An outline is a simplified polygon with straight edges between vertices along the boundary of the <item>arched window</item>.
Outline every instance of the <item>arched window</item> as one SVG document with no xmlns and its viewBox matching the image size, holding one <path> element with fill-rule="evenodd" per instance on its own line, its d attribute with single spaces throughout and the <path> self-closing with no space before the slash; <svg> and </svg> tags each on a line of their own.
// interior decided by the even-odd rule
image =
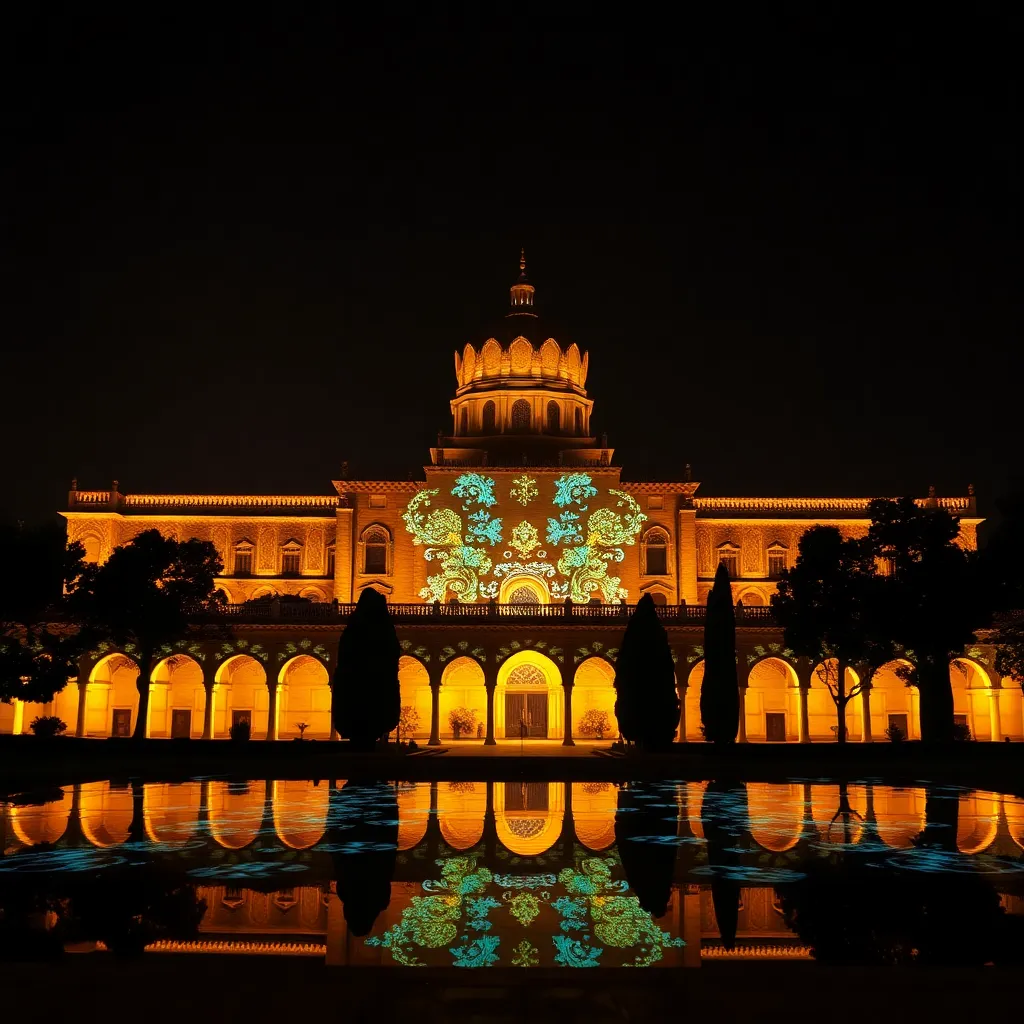
<svg viewBox="0 0 1024 1024">
<path fill-rule="evenodd" d="M 89 535 L 81 538 L 81 542 L 84 548 L 84 562 L 97 563 L 100 561 L 101 545 L 101 539 L 94 535 Z"/>
<path fill-rule="evenodd" d="M 582 436 L 584 431 L 582 410 L 577 407 L 574 411 L 574 422 L 575 434 L 578 436 Z"/>
<path fill-rule="evenodd" d="M 740 552 L 739 548 L 732 544 L 726 543 L 719 547 L 719 562 L 725 566 L 730 577 L 735 578 L 739 578 L 739 556 Z"/>
<path fill-rule="evenodd" d="M 524 399 L 514 401 L 511 412 L 511 426 L 513 430 L 529 430 L 531 423 L 531 412 L 530 403 Z"/>
<path fill-rule="evenodd" d="M 234 554 L 234 574 L 237 576 L 250 576 L 253 570 L 254 545 L 249 540 L 242 540 L 236 544 Z"/>
<path fill-rule="evenodd" d="M 554 401 L 549 401 L 547 408 L 547 428 L 549 433 L 556 434 L 560 432 L 560 409 L 558 403 Z"/>
<path fill-rule="evenodd" d="M 524 686 L 547 687 L 547 678 L 542 670 L 536 666 L 528 663 L 518 665 L 510 672 L 506 681 L 507 686 Z"/>
<path fill-rule="evenodd" d="M 496 408 L 494 402 L 489 400 L 484 404 L 482 412 L 482 430 L 484 434 L 491 434 L 495 433 Z"/>
<path fill-rule="evenodd" d="M 466 408 L 462 408 L 460 416 L 460 435 L 464 436 L 468 434 L 468 412 Z"/>
<path fill-rule="evenodd" d="M 281 569 L 282 575 L 299 575 L 301 570 L 301 555 L 302 551 L 301 546 L 294 538 L 282 546 L 282 556 Z"/>
<path fill-rule="evenodd" d="M 768 575 L 770 579 L 779 579 L 783 571 L 787 566 L 787 550 L 785 546 L 777 542 L 770 545 L 767 550 L 768 562 Z"/>
<path fill-rule="evenodd" d="M 650 530 L 645 534 L 643 543 L 645 576 L 663 576 L 668 574 L 668 538 L 663 530 L 656 528 Z"/>
<path fill-rule="evenodd" d="M 362 540 L 364 549 L 363 556 L 363 574 L 386 575 L 388 570 L 390 538 L 386 530 L 379 526 L 371 526 L 364 532 Z"/>
</svg>

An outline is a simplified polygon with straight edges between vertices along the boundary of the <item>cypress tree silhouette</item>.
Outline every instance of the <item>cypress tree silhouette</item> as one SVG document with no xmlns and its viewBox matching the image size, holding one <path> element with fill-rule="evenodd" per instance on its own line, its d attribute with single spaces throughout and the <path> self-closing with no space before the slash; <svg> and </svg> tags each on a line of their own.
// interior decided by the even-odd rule
<svg viewBox="0 0 1024 1024">
<path fill-rule="evenodd" d="M 723 780 L 710 782 L 705 791 L 701 811 L 702 826 L 707 843 L 708 866 L 714 871 L 711 884 L 712 901 L 723 946 L 728 950 L 735 946 L 741 885 L 739 880 L 740 862 L 739 844 L 744 843 L 749 832 L 747 792 L 745 783 Z"/>
<path fill-rule="evenodd" d="M 616 846 L 628 884 L 638 899 L 640 907 L 657 919 L 666 913 L 670 899 L 677 849 L 674 842 L 677 826 L 675 818 L 668 815 L 663 805 L 665 797 L 653 787 L 640 783 L 632 783 L 619 788 L 615 821 Z"/>
<path fill-rule="evenodd" d="M 735 614 L 732 599 L 730 578 L 725 565 L 720 563 L 708 601 L 704 637 L 705 667 L 700 696 L 700 708 L 705 740 L 720 746 L 734 743 L 738 731 L 740 708 L 736 659 Z"/>
<path fill-rule="evenodd" d="M 398 675 L 400 645 L 384 596 L 371 587 L 362 591 L 355 610 L 340 638 L 332 691 L 332 718 L 337 731 L 348 739 L 355 750 L 372 750 L 379 739 L 397 727 L 400 715 L 400 693 Z"/>
<path fill-rule="evenodd" d="M 656 607 L 650 595 L 643 595 L 627 625 L 616 664 L 615 688 L 616 692 L 615 713 L 623 738 L 646 749 L 661 749 L 671 745 L 678 719 L 679 700 L 676 693 L 674 665 L 666 633 L 657 616 Z"/>
</svg>

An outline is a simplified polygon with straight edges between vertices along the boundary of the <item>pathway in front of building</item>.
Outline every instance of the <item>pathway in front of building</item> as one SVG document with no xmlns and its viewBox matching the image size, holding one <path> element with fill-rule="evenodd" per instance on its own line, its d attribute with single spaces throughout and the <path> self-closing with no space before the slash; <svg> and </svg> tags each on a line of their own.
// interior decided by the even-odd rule
<svg viewBox="0 0 1024 1024">
<path fill-rule="evenodd" d="M 576 746 L 564 747 L 561 740 L 545 740 L 531 739 L 522 742 L 522 752 L 524 756 L 577 757 L 591 757 L 593 751 L 610 747 L 608 740 L 602 743 L 576 741 Z M 443 740 L 441 745 L 446 751 L 445 756 L 489 756 L 511 758 L 520 754 L 520 741 L 509 739 L 497 740 L 494 746 L 486 746 L 479 739 L 464 741 Z"/>
</svg>

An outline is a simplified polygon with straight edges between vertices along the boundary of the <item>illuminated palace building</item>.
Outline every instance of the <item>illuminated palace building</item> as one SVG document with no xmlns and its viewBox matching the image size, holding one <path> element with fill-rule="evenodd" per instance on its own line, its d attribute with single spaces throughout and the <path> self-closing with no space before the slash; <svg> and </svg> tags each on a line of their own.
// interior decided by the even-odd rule
<svg viewBox="0 0 1024 1024">
<path fill-rule="evenodd" d="M 521 734 L 573 744 L 603 711 L 609 720 L 603 739 L 615 736 L 613 680 L 616 656 L 631 604 L 649 594 L 658 606 L 674 652 L 681 703 L 679 739 L 698 742 L 704 610 L 716 569 L 723 562 L 733 578 L 743 705 L 739 738 L 748 742 L 834 741 L 837 715 L 819 667 L 790 654 L 768 606 L 778 572 L 795 561 L 800 534 L 812 524 L 833 524 L 850 536 L 866 532 L 867 498 L 706 497 L 685 468 L 673 482 L 626 482 L 605 437 L 593 434 L 587 352 L 548 335 L 524 270 L 511 289 L 511 306 L 495 328 L 456 352 L 451 435 L 438 437 L 421 480 L 335 480 L 330 495 L 137 494 L 71 489 L 66 515 L 69 541 L 82 541 L 89 559 L 98 561 L 145 529 L 213 541 L 223 558 L 225 610 L 197 620 L 190 640 L 179 643 L 151 671 L 148 735 L 224 738 L 235 721 L 248 717 L 255 738 L 330 737 L 330 680 L 339 632 L 364 588 L 378 589 L 390 603 L 403 651 L 400 669 L 402 704 L 415 710 L 409 734 L 435 744 L 453 739 L 452 711 L 465 709 L 460 739 L 492 743 Z M 97 650 L 51 708 L 79 735 L 100 737 L 132 731 L 139 701 L 132 650 Z M 995 673 L 992 649 L 981 643 L 950 667 L 957 715 L 980 741 L 1024 738 L 1021 689 Z M 919 737 L 918 695 L 891 664 L 878 671 L 847 711 L 853 741 L 883 740 L 890 725 Z M 978 523 L 974 496 L 921 499 L 959 516 L 963 544 L 974 548 Z M 0 706 L 0 730 L 23 731 L 38 708 Z"/>
</svg>

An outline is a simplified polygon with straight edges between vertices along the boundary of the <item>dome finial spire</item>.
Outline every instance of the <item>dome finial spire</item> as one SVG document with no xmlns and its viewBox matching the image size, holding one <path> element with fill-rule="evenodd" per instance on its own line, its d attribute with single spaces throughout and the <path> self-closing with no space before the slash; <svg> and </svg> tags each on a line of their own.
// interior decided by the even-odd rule
<svg viewBox="0 0 1024 1024">
<path fill-rule="evenodd" d="M 525 247 L 521 247 L 520 266 L 521 273 L 525 275 L 526 260 L 525 259 Z"/>
</svg>

